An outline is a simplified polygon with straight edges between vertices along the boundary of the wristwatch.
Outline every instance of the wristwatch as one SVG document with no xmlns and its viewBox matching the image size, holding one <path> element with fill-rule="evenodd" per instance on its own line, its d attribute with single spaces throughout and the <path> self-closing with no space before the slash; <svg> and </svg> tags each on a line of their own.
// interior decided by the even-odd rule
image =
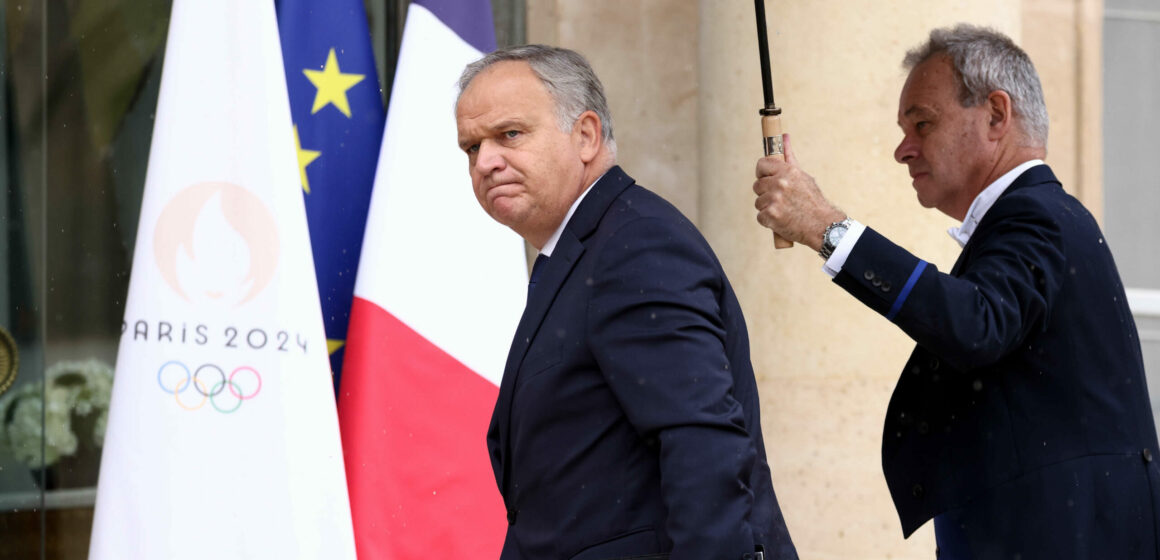
<svg viewBox="0 0 1160 560">
<path fill-rule="evenodd" d="M 844 220 L 830 224 L 826 229 L 824 233 L 821 247 L 818 254 L 824 259 L 828 260 L 852 224 L 851 219 L 847 218 Z"/>
</svg>

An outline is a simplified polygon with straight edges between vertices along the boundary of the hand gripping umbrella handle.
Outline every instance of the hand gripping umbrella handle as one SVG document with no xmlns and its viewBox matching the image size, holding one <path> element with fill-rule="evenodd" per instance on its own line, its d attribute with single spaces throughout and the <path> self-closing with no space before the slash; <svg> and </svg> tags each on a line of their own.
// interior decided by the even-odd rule
<svg viewBox="0 0 1160 560">
<path fill-rule="evenodd" d="M 763 115 L 761 121 L 764 140 L 764 152 L 766 156 L 771 156 L 784 161 L 783 139 L 780 119 L 780 115 Z M 775 232 L 773 235 L 775 248 L 782 249 L 793 247 L 794 243 Z"/>
<path fill-rule="evenodd" d="M 773 93 L 769 55 L 764 4 L 764 0 L 755 0 L 755 10 L 764 101 L 764 108 L 760 110 L 764 142 L 764 155 L 775 157 L 784 161 L 783 141 L 780 117 L 781 110 L 776 106 Z M 775 248 L 780 249 L 793 247 L 793 242 L 775 233 L 773 233 Z"/>
</svg>

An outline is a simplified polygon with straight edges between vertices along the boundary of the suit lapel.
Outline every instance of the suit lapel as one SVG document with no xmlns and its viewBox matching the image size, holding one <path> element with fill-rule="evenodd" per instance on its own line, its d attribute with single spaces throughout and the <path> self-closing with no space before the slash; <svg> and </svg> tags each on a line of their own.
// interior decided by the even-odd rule
<svg viewBox="0 0 1160 560">
<path fill-rule="evenodd" d="M 499 477 L 502 493 L 507 499 L 510 468 L 510 421 L 515 388 L 523 360 L 547 313 L 562 287 L 586 249 L 584 242 L 595 230 L 601 219 L 612 203 L 634 181 L 618 167 L 614 166 L 598 180 L 576 210 L 566 226 L 532 293 L 518 326 L 507 359 L 493 416 L 493 423 L 498 422 L 499 439 L 503 448 L 502 462 L 503 466 Z"/>
<path fill-rule="evenodd" d="M 1015 179 L 1012 183 L 1000 196 L 995 202 L 996 205 L 1007 195 L 1019 189 L 1047 183 L 1054 183 L 1059 185 L 1059 181 L 1047 165 L 1038 165 L 1028 169 Z M 985 237 L 987 232 L 994 224 L 987 219 L 987 214 L 985 214 L 978 227 L 960 254 L 950 272 L 950 276 L 959 276 L 967 264 L 971 260 L 970 256 L 978 238 Z"/>
</svg>

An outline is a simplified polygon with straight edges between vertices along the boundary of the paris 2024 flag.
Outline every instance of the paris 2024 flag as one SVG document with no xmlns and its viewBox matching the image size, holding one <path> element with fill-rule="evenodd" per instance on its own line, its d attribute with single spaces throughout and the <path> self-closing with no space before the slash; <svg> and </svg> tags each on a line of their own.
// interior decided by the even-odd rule
<svg viewBox="0 0 1160 560">
<path fill-rule="evenodd" d="M 225 0 L 174 0 L 161 87 L 100 474 L 90 552 L 91 559 L 355 558 L 355 551 L 337 418 L 299 177 L 273 2 Z"/>
<path fill-rule="evenodd" d="M 491 13 L 486 0 L 414 0 L 409 7 L 372 197 L 352 309 L 339 405 L 358 552 L 361 560 L 429 558 L 497 558 L 508 526 L 486 448 L 486 435 L 508 349 L 524 305 L 527 277 L 522 239 L 487 216 L 473 195 L 466 155 L 458 147 L 454 108 L 458 78 L 465 66 L 495 47 Z"/>
</svg>

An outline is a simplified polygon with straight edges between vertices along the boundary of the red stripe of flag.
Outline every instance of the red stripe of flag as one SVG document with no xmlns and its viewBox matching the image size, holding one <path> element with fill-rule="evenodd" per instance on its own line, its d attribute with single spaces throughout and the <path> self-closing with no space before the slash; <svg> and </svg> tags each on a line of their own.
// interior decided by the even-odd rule
<svg viewBox="0 0 1160 560">
<path fill-rule="evenodd" d="M 499 389 L 373 303 L 356 297 L 352 306 L 349 340 L 358 341 L 348 345 L 339 412 L 358 556 L 363 559 L 474 558 L 498 558 L 505 532 L 503 507 L 487 453 L 485 435 Z"/>
</svg>

